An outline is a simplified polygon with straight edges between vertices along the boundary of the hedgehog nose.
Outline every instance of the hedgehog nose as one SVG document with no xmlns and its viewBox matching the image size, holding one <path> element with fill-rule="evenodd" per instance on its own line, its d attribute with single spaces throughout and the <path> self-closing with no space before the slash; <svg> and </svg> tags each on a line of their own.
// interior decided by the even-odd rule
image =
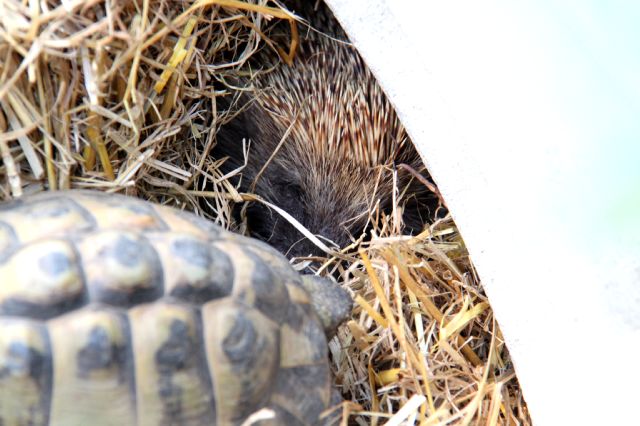
<svg viewBox="0 0 640 426">
<path fill-rule="evenodd" d="M 315 234 L 326 246 L 338 250 L 349 242 L 348 232 L 337 233 L 335 230 L 328 226 L 324 227 L 310 227 L 309 230 Z M 326 256 L 327 254 L 312 241 L 298 233 L 300 239 L 292 243 L 288 250 L 287 257 Z"/>
<path fill-rule="evenodd" d="M 292 244 L 286 254 L 290 258 L 295 257 L 318 256 L 323 256 L 325 253 L 311 241 L 305 237 L 299 240 Z"/>
</svg>

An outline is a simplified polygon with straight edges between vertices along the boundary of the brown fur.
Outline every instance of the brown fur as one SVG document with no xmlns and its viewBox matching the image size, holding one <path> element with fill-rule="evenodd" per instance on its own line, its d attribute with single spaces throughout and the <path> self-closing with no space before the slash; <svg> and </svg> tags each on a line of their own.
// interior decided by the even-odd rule
<svg viewBox="0 0 640 426">
<path fill-rule="evenodd" d="M 354 48 L 343 42 L 333 40 L 325 34 L 347 40 L 336 24 L 328 24 L 328 12 L 322 5 L 320 10 L 310 13 L 312 26 L 320 26 L 323 33 L 301 31 L 302 42 L 292 67 L 280 63 L 273 72 L 259 72 L 250 82 L 256 89 L 254 96 L 243 98 L 248 104 L 243 113 L 221 132 L 218 139 L 219 152 L 232 157 L 227 167 L 235 167 L 243 163 L 240 148 L 243 137 L 251 140 L 249 162 L 243 173 L 243 189 L 248 190 L 290 126 L 290 133 L 264 172 L 255 183 L 255 193 L 286 210 L 311 231 L 333 241 L 341 247 L 349 242 L 349 234 L 358 236 L 364 230 L 370 209 L 379 201 L 381 209 L 388 212 L 392 206 L 394 164 L 405 163 L 420 171 L 423 165 L 390 103 Z M 249 225 L 253 233 L 289 255 L 307 255 L 318 251 L 280 216 L 254 204 L 248 211 Z M 429 197 L 421 185 L 412 182 L 409 192 L 412 196 L 410 211 L 405 217 L 416 228 L 422 223 L 420 209 Z M 398 171 L 398 186 L 402 191 L 410 182 L 410 175 L 404 171 Z M 277 56 L 270 51 L 260 58 L 268 64 Z"/>
</svg>

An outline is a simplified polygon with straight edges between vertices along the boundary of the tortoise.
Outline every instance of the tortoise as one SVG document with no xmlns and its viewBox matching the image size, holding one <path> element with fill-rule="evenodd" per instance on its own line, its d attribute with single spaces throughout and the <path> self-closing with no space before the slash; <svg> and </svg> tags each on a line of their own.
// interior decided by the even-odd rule
<svg viewBox="0 0 640 426">
<path fill-rule="evenodd" d="M 280 253 L 260 241 L 233 234 L 196 215 L 122 195 L 75 190 L 43 193 L 0 205 L 0 425 L 79 424 L 181 424 L 244 424 L 310 425 L 323 423 L 321 414 L 336 400 L 331 384 L 326 333 L 331 334 L 352 308 L 348 294 L 328 279 L 297 273 Z M 255 413 L 266 414 L 254 423 Z"/>
</svg>

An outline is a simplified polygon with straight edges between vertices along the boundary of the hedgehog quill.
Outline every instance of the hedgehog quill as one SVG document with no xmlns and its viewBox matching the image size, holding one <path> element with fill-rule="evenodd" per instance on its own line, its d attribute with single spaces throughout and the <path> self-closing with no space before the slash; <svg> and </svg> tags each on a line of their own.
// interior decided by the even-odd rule
<svg viewBox="0 0 640 426">
<path fill-rule="evenodd" d="M 372 74 L 323 3 L 313 7 L 305 2 L 299 8 L 290 8 L 309 21 L 310 29 L 301 35 L 300 47 L 292 65 L 281 64 L 274 50 L 265 49 L 257 57 L 263 67 L 243 83 L 254 89 L 251 95 L 242 95 L 238 103 L 242 111 L 218 135 L 217 154 L 230 157 L 224 167 L 228 169 L 239 168 L 243 163 L 242 139 L 251 141 L 249 155 L 242 173 L 241 190 L 254 193 L 285 210 L 310 231 L 342 247 L 366 231 L 370 213 L 375 207 L 388 215 L 393 207 L 394 184 L 405 197 L 403 220 L 407 232 L 418 231 L 437 206 L 437 198 L 405 170 L 398 170 L 395 166 L 402 163 L 426 175 L 423 164 L 393 108 Z M 291 257 L 321 253 L 281 216 L 254 202 L 247 210 L 247 221 L 252 234 L 266 241 Z"/>
</svg>

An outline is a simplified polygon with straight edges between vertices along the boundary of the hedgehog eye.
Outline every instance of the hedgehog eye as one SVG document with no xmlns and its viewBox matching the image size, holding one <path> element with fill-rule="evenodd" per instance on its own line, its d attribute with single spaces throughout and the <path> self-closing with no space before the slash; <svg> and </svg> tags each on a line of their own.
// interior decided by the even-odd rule
<svg viewBox="0 0 640 426">
<path fill-rule="evenodd" d="M 301 186 L 293 183 L 288 182 L 278 185 L 278 190 L 282 195 L 284 199 L 293 200 L 300 200 L 302 196 L 303 191 Z"/>
<path fill-rule="evenodd" d="M 289 185 L 288 188 L 288 190 L 292 197 L 297 199 L 301 198 L 303 191 L 301 186 L 297 185 Z"/>
<path fill-rule="evenodd" d="M 273 202 L 301 223 L 305 225 L 308 221 L 308 213 L 306 210 L 305 194 L 301 186 L 289 181 L 289 182 L 274 185 L 275 198 L 274 198 Z M 282 219 L 283 226 L 287 221 Z"/>
</svg>

